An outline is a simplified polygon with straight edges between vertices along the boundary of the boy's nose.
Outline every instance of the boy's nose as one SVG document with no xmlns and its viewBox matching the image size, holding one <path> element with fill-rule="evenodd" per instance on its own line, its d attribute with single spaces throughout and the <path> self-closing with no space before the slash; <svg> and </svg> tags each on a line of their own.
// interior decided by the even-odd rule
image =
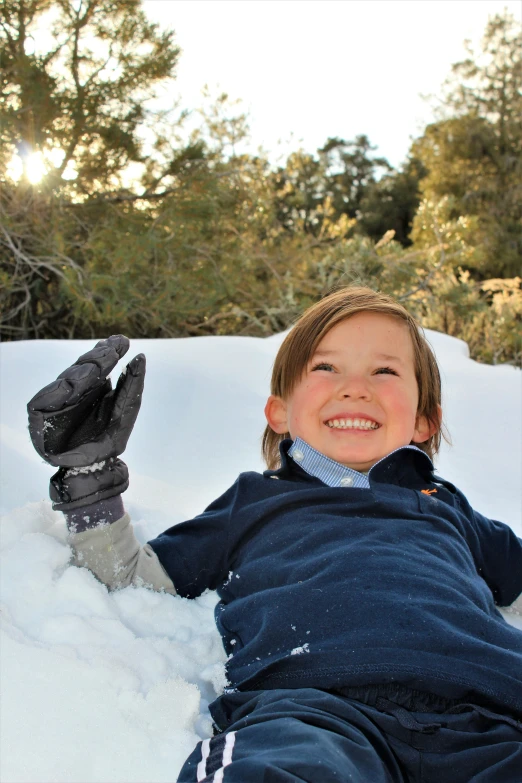
<svg viewBox="0 0 522 783">
<path fill-rule="evenodd" d="M 371 396 L 371 391 L 369 386 L 364 379 L 353 377 L 344 380 L 340 387 L 340 395 L 342 398 L 361 399 L 369 399 Z"/>
</svg>

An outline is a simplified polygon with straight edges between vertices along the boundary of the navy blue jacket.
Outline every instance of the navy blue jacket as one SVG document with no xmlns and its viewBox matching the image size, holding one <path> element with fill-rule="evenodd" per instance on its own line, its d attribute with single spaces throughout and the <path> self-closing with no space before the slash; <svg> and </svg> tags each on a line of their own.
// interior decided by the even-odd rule
<svg viewBox="0 0 522 783">
<path fill-rule="evenodd" d="M 473 510 L 462 493 L 451 484 L 434 476 L 431 460 L 422 452 L 406 448 L 392 453 L 370 471 L 370 489 L 332 488 L 304 472 L 286 453 L 291 442 L 283 442 L 281 470 L 241 474 L 234 485 L 195 519 L 176 525 L 150 542 L 180 595 L 193 598 L 208 588 L 217 590 L 220 600 L 216 608 L 216 621 L 229 657 L 227 668 L 230 685 L 241 690 L 312 687 L 327 689 L 394 682 L 445 697 L 486 702 L 522 714 L 522 633 L 507 623 L 496 607 L 510 605 L 522 591 L 522 543 L 507 525 L 487 519 Z"/>
</svg>

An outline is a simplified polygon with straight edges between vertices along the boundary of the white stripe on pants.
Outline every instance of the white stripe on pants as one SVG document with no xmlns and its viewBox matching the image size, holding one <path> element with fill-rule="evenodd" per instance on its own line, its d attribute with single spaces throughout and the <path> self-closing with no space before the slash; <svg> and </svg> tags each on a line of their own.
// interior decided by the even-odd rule
<svg viewBox="0 0 522 783">
<path fill-rule="evenodd" d="M 235 742 L 235 736 L 236 732 L 233 731 L 226 734 L 221 763 L 223 765 L 214 772 L 213 783 L 223 783 L 224 768 L 232 762 L 232 755 Z M 210 749 L 210 739 L 205 739 L 202 743 L 201 749 L 202 757 L 197 768 L 197 782 L 203 781 L 206 776 L 206 767 Z"/>
<path fill-rule="evenodd" d="M 206 763 L 209 753 L 210 739 L 205 739 L 202 743 L 201 749 L 202 757 L 197 767 L 197 779 L 198 783 L 203 780 L 206 775 Z"/>
</svg>

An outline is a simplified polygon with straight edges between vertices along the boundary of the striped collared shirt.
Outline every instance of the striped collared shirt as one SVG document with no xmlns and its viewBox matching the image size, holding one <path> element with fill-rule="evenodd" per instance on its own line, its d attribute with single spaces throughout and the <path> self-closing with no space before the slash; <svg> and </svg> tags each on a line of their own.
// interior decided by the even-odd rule
<svg viewBox="0 0 522 783">
<path fill-rule="evenodd" d="M 367 474 L 358 472 L 331 459 L 315 449 L 297 436 L 287 454 L 307 473 L 317 478 L 330 487 L 365 488 L 370 488 L 369 475 L 374 466 L 380 463 L 375 463 Z M 404 448 L 422 451 L 413 445 L 408 445 L 390 452 L 394 453 Z"/>
</svg>

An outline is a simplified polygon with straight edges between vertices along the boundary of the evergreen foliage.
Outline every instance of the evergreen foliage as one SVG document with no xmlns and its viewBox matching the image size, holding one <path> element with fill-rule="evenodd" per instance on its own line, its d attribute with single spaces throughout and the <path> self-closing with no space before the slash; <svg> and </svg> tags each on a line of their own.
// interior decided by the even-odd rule
<svg viewBox="0 0 522 783">
<path fill-rule="evenodd" d="M 134 338 L 214 334 L 267 335 L 288 327 L 304 308 L 335 287 L 352 282 L 368 284 L 399 297 L 424 325 L 466 339 L 475 358 L 489 362 L 520 362 L 522 223 L 522 131 L 520 26 L 505 14 L 489 21 L 482 52 L 454 65 L 441 116 L 412 145 L 408 159 L 398 171 L 378 156 L 365 134 L 351 141 L 332 137 L 314 154 L 298 149 L 275 171 L 263 157 L 237 153 L 238 145 L 248 134 L 246 120 L 223 94 L 214 101 L 187 142 L 180 139 L 185 113 L 170 99 L 179 52 L 172 33 L 162 33 L 146 19 L 138 0 L 4 0 L 0 10 L 0 63 L 4 100 L 0 109 L 0 174 L 5 183 L 0 194 L 0 332 L 3 339 L 99 337 L 120 331 Z M 49 170 L 41 180 L 30 178 L 36 154 Z M 38 33 L 44 23 L 53 26 L 52 42 L 42 47 Z M 11 169 L 14 159 L 23 167 L 16 177 Z"/>
<path fill-rule="evenodd" d="M 476 55 L 468 46 L 468 58 L 454 65 L 452 75 L 448 81 L 440 121 L 428 126 L 423 136 L 413 144 L 413 151 L 428 171 L 421 184 L 421 194 L 428 200 L 437 201 L 445 197 L 452 197 L 452 219 L 461 215 L 476 216 L 476 245 L 482 249 L 475 257 L 475 269 L 479 277 L 516 275 L 522 272 L 522 36 L 520 25 L 508 15 L 491 18 L 483 38 L 482 51 Z"/>
</svg>

